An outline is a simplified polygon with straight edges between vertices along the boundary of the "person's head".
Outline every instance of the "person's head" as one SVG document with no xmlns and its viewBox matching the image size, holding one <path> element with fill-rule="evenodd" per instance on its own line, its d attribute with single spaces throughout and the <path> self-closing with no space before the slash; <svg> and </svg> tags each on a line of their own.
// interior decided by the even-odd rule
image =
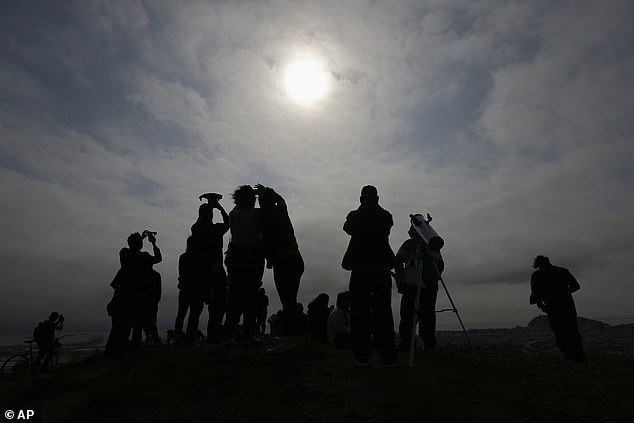
<svg viewBox="0 0 634 423">
<path fill-rule="evenodd" d="M 208 203 L 204 203 L 199 206 L 198 214 L 199 218 L 199 219 L 212 220 L 213 218 L 213 207 Z"/>
<path fill-rule="evenodd" d="M 143 239 L 141 234 L 137 232 L 130 234 L 127 239 L 128 246 L 129 246 L 131 250 L 139 251 L 142 249 L 143 243 Z"/>
<path fill-rule="evenodd" d="M 247 185 L 242 185 L 237 188 L 232 195 L 232 197 L 236 206 L 246 208 L 254 208 L 256 199 L 255 190 L 251 186 Z"/>
<path fill-rule="evenodd" d="M 328 294 L 324 293 L 321 293 L 315 298 L 314 302 L 318 304 L 322 305 L 325 307 L 327 307 L 329 302 L 329 298 Z"/>
<path fill-rule="evenodd" d="M 533 264 L 533 268 L 541 268 L 551 265 L 550 261 L 548 257 L 541 255 L 539 255 L 535 257 Z"/>
<path fill-rule="evenodd" d="M 57 321 L 59 317 L 59 313 L 55 312 L 52 312 L 49 316 L 49 321 L 53 322 Z"/>
<path fill-rule="evenodd" d="M 378 204 L 379 198 L 377 188 L 371 185 L 367 185 L 362 188 L 361 192 L 360 199 L 361 204 Z"/>
<path fill-rule="evenodd" d="M 341 309 L 345 310 L 349 310 L 350 304 L 350 296 L 349 291 L 343 291 L 338 294 L 336 300 L 336 306 Z"/>
<path fill-rule="evenodd" d="M 259 294 L 261 295 L 265 295 L 265 288 L 260 288 L 259 290 Z"/>
<path fill-rule="evenodd" d="M 259 193 L 258 198 L 258 202 L 261 208 L 270 208 L 275 206 L 275 196 L 273 190 L 272 190 L 268 188 L 265 189 Z"/>
</svg>

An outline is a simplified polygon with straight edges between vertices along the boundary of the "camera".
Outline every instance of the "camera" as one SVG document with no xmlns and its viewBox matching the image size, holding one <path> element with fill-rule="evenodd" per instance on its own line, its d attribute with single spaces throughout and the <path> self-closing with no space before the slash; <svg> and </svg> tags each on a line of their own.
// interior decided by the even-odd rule
<svg viewBox="0 0 634 423">
<path fill-rule="evenodd" d="M 148 230 L 144 230 L 142 233 L 142 238 L 145 238 L 151 235 L 153 236 L 157 235 L 157 232 Z"/>
</svg>

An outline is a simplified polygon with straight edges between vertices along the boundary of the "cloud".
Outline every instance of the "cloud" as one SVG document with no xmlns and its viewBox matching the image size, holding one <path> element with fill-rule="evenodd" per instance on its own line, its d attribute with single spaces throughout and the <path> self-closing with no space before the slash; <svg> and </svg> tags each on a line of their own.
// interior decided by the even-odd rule
<svg viewBox="0 0 634 423">
<path fill-rule="evenodd" d="M 525 304 L 531 259 L 540 252 L 569 267 L 582 283 L 580 313 L 591 316 L 626 315 L 630 296 L 627 259 L 634 250 L 629 229 L 634 203 L 631 188 L 632 120 L 633 29 L 627 20 L 633 10 L 629 2 L 506 2 L 478 1 L 318 2 L 211 3 L 195 2 L 71 2 L 36 15 L 33 4 L 22 2 L 18 8 L 3 5 L 0 86 L 0 160 L 2 205 L 1 228 L 8 235 L 0 245 L 3 264 L 14 283 L 4 288 L 12 299 L 3 303 L 3 312 L 30 326 L 53 303 L 71 309 L 85 327 L 109 324 L 98 304 L 109 296 L 108 284 L 118 265 L 117 252 L 129 233 L 147 228 L 157 230 L 165 261 L 158 266 L 165 286 L 160 325 L 170 327 L 175 305 L 176 262 L 197 212 L 199 193 L 213 191 L 224 194 L 223 204 L 230 208 L 230 193 L 240 184 L 261 182 L 275 187 L 286 198 L 306 265 L 299 298 L 306 303 L 322 290 L 333 296 L 347 285 L 348 274 L 339 267 L 348 239 L 341 227 L 348 211 L 357 207 L 360 187 L 371 182 L 378 187 L 382 204 L 395 215 L 391 241 L 395 250 L 406 237 L 411 212 L 431 212 L 436 230 L 446 239 L 447 282 L 458 305 L 473 322 L 523 322 L 536 312 Z M 298 108 L 287 98 L 282 85 L 283 66 L 295 56 L 309 53 L 323 57 L 330 70 L 330 95 L 312 108 Z M 274 309 L 279 306 L 269 274 L 265 280 Z M 95 307 L 82 318 L 81 298 Z"/>
</svg>

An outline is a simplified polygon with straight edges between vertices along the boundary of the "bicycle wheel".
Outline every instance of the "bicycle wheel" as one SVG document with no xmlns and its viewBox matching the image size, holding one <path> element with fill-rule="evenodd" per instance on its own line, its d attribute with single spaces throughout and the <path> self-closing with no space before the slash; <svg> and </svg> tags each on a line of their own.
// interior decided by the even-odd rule
<svg viewBox="0 0 634 423">
<path fill-rule="evenodd" d="M 28 356 L 24 354 L 17 354 L 12 356 L 5 360 L 0 371 L 0 375 L 7 377 L 18 377 L 23 375 L 28 372 L 29 367 L 30 363 Z"/>
</svg>

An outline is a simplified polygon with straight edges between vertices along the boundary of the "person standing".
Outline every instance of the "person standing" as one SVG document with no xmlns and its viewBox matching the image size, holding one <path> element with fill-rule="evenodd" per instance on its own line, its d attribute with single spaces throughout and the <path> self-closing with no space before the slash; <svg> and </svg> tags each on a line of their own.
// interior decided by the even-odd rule
<svg viewBox="0 0 634 423">
<path fill-rule="evenodd" d="M 33 366 L 33 373 L 38 374 L 46 369 L 53 357 L 55 348 L 60 346 L 55 337 L 55 330 L 62 330 L 63 328 L 64 316 L 56 312 L 52 312 L 47 320 L 39 323 L 34 332 L 33 338 L 37 343 L 38 353 Z"/>
<path fill-rule="evenodd" d="M 115 289 L 116 306 L 111 307 L 112 323 L 112 328 L 105 347 L 105 355 L 115 358 L 124 354 L 133 327 L 142 325 L 143 311 L 143 294 L 146 282 L 153 265 L 162 261 L 161 251 L 156 244 L 156 238 L 154 233 L 145 230 L 143 236 L 137 232 L 130 234 L 127 239 L 128 247 L 123 247 L 119 253 L 121 268 L 110 285 Z M 146 235 L 153 248 L 153 255 L 147 252 L 141 251 L 143 247 L 143 240 Z M 133 349 L 139 346 L 133 344 L 128 346 Z"/>
<path fill-rule="evenodd" d="M 581 362 L 587 362 L 587 357 L 584 352 L 581 337 L 578 329 L 576 309 L 572 294 L 580 289 L 580 285 L 568 269 L 552 265 L 549 258 L 539 254 L 534 260 L 533 267 L 536 269 L 531 276 L 531 294 L 529 300 L 530 304 L 536 304 L 542 311 L 546 312 L 551 329 L 555 337 L 556 343 L 566 359 Z"/>
<path fill-rule="evenodd" d="M 393 221 L 392 215 L 380 206 L 377 189 L 372 185 L 362 187 L 359 208 L 350 212 L 347 216 L 343 229 L 351 238 L 342 261 L 342 268 L 351 271 L 349 287 L 351 302 L 351 339 L 354 358 L 358 365 L 367 366 L 370 354 L 370 341 L 372 335 L 384 366 L 393 366 L 397 364 L 398 356 L 394 339 L 394 325 L 391 304 L 391 279 L 390 270 L 395 268 L 395 256 L 389 244 L 389 236 Z"/>
<path fill-rule="evenodd" d="M 223 238 L 229 229 L 229 217 L 225 210 L 219 202 L 220 196 L 216 194 L 203 194 L 200 198 L 209 201 L 199 207 L 199 215 L 197 220 L 191 227 L 194 257 L 196 269 L 193 286 L 194 290 L 190 307 L 190 316 L 187 327 L 186 335 L 190 340 L 198 335 L 198 328 L 199 318 L 205 303 L 207 303 L 209 318 L 207 328 L 207 342 L 216 343 L 220 341 L 222 323 L 226 308 L 227 286 L 227 278 L 223 264 Z M 213 222 L 213 209 L 219 210 L 223 220 L 222 224 Z"/>
<path fill-rule="evenodd" d="M 255 330 L 257 306 L 257 294 L 264 271 L 264 258 L 262 250 L 262 218 L 260 209 L 255 208 L 256 196 L 255 190 L 249 184 L 238 187 L 233 194 L 235 206 L 229 214 L 229 220 L 231 239 L 225 257 L 225 264 L 227 268 L 229 289 L 228 294 L 227 314 L 224 326 L 225 337 L 230 343 L 237 334 L 237 326 L 242 315 L 244 326 L 244 335 L 248 342 L 255 342 L 254 336 Z"/>
<path fill-rule="evenodd" d="M 178 280 L 177 289 L 179 290 L 177 308 L 177 313 L 175 321 L 174 341 L 178 343 L 185 337 L 183 330 L 185 318 L 190 310 L 191 305 L 195 300 L 192 298 L 195 293 L 193 287 L 195 282 L 196 274 L 196 264 L 193 249 L 193 237 L 189 236 L 186 241 L 186 251 L 179 256 L 178 267 Z"/>
<path fill-rule="evenodd" d="M 305 269 L 304 262 L 299 250 L 292 223 L 290 219 L 284 198 L 272 189 L 261 185 L 256 185 L 259 203 L 263 218 L 263 229 L 262 238 L 267 267 L 273 269 L 274 282 L 282 305 L 282 324 L 284 336 L 300 335 L 305 332 L 305 327 L 300 321 L 297 305 L 297 299 L 301 278 Z"/>
<path fill-rule="evenodd" d="M 426 350 L 435 348 L 437 344 L 436 335 L 436 317 L 435 308 L 439 286 L 438 282 L 444 269 L 444 262 L 440 251 L 431 249 L 412 225 L 408 232 L 410 238 L 402 244 L 396 255 L 398 265 L 396 279 L 398 292 L 402 294 L 400 305 L 400 316 L 399 333 L 400 339 L 399 348 L 409 348 L 411 344 L 412 328 L 417 290 L 419 282 L 417 266 L 422 265 L 422 276 L 417 320 L 419 327 L 419 334 Z"/>
</svg>

